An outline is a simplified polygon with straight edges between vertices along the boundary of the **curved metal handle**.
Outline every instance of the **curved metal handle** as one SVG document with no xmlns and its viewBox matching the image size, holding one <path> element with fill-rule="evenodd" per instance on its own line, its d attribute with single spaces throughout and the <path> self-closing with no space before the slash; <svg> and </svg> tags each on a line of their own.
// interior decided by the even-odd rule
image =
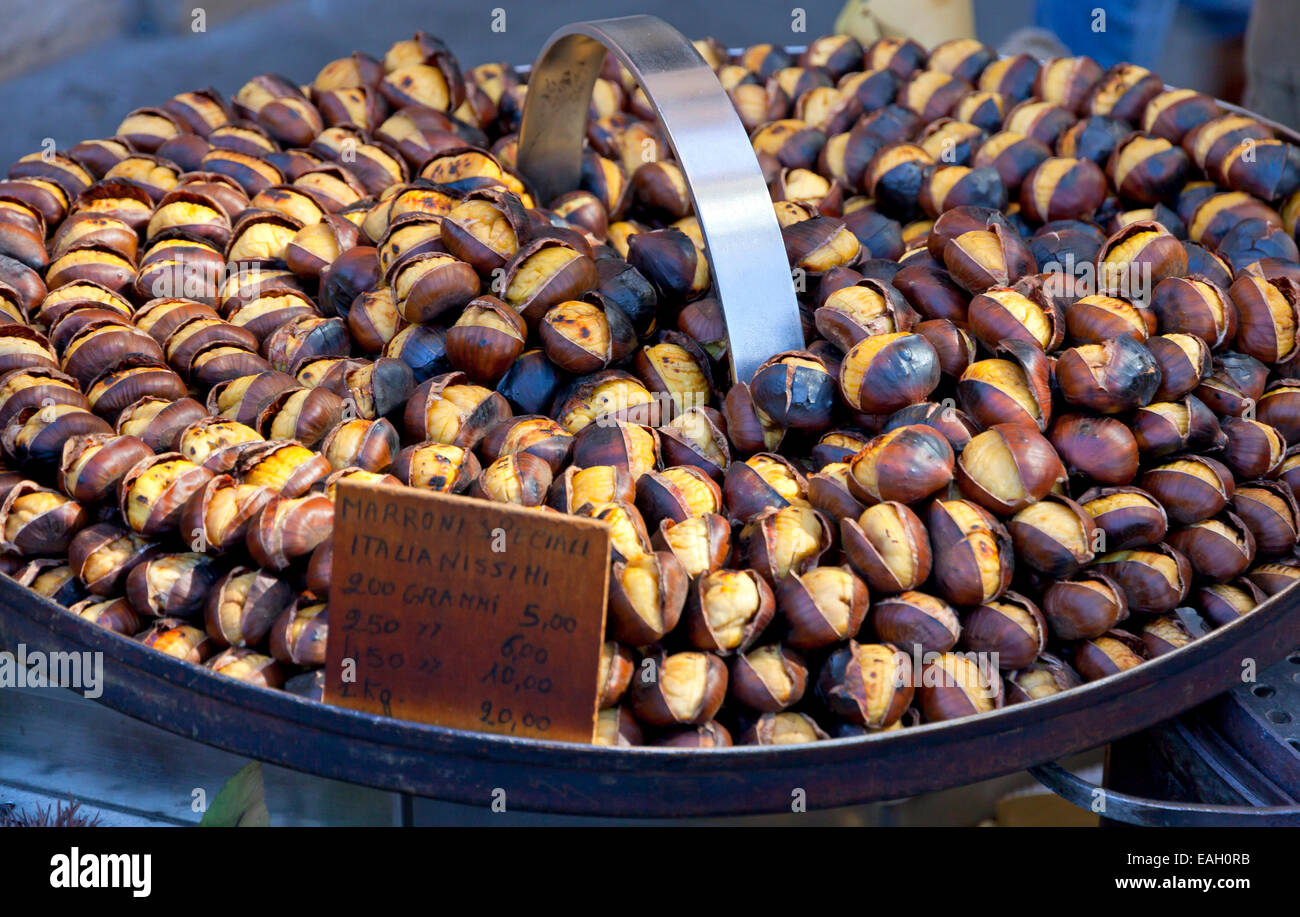
<svg viewBox="0 0 1300 917">
<path fill-rule="evenodd" d="M 1029 772 L 1043 785 L 1072 804 L 1091 811 L 1098 811 L 1095 804 L 1098 799 L 1104 800 L 1104 811 L 1098 813 L 1109 819 L 1135 825 L 1162 827 L 1176 826 L 1183 827 L 1300 826 L 1300 806 L 1222 806 L 1153 800 L 1120 793 L 1092 784 L 1054 762 L 1029 768 Z"/>
<path fill-rule="evenodd" d="M 778 352 L 804 349 L 798 307 L 781 234 L 762 173 L 745 130 L 713 72 L 686 38 L 659 18 L 643 15 L 571 24 L 554 32 L 534 65 L 528 84 L 518 150 L 519 169 L 533 183 L 544 203 L 578 186 L 590 96 L 607 51 L 613 53 L 638 81 L 659 118 L 689 186 L 729 336 L 729 358 L 734 379 L 747 382 L 762 361 Z"/>
</svg>

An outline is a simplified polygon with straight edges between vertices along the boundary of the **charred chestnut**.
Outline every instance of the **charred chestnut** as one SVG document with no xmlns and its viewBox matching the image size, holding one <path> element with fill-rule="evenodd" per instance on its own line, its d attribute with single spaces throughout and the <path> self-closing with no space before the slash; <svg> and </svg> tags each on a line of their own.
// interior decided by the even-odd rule
<svg viewBox="0 0 1300 917">
<path fill-rule="evenodd" d="M 1055 378 L 1063 397 L 1070 403 L 1106 414 L 1112 414 L 1134 409 L 1150 402 L 1159 388 L 1161 380 L 1160 368 L 1151 352 L 1132 335 L 1125 334 L 1098 344 L 1089 344 L 1067 349 L 1060 354 L 1055 366 Z"/>
<path fill-rule="evenodd" d="M 777 712 L 788 708 L 802 699 L 808 680 L 807 666 L 802 656 L 794 650 L 779 644 L 770 644 L 733 657 L 730 667 L 728 698 L 754 710 L 762 712 Z"/>
<path fill-rule="evenodd" d="M 953 479 L 954 450 L 943 434 L 931 426 L 912 425 L 899 427 L 873 438 L 849 463 L 849 487 L 854 496 L 868 504 L 891 501 L 913 503 L 943 488 Z"/>
<path fill-rule="evenodd" d="M 661 652 L 651 657 L 652 678 L 635 678 L 632 689 L 632 703 L 638 720 L 654 726 L 667 726 L 706 722 L 712 719 L 724 700 L 727 688 L 728 675 L 725 663 L 713 654 L 701 652 L 683 652 L 670 655 Z"/>
<path fill-rule="evenodd" d="M 938 722 L 991 711 L 1004 705 L 1005 699 L 1003 683 L 997 671 L 987 661 L 972 654 L 947 652 L 927 663 L 916 677 L 916 700 L 926 722 Z"/>
<path fill-rule="evenodd" d="M 964 494 L 990 511 L 1006 514 L 1016 512 L 1045 497 L 1051 490 L 1064 482 L 1067 476 L 1060 459 L 1049 441 L 1031 427 L 1015 424 L 997 424 L 972 438 L 958 459 L 955 476 L 958 484 Z"/>
<path fill-rule="evenodd" d="M 1095 564 L 1096 571 L 1110 577 L 1123 589 L 1130 610 L 1146 614 L 1158 614 L 1173 611 L 1186 597 L 1190 589 L 1193 570 L 1186 556 L 1165 543 L 1149 548 L 1114 552 L 1100 557 Z"/>
<path fill-rule="evenodd" d="M 199 553 L 163 554 L 152 557 L 135 566 L 126 578 L 126 591 L 133 608 L 142 615 L 153 617 L 192 617 L 200 611 L 219 575 L 211 558 Z"/>
<path fill-rule="evenodd" d="M 1141 639 L 1124 631 L 1112 630 L 1102 635 L 1079 644 L 1074 648 L 1073 659 L 1075 668 L 1085 681 L 1094 681 L 1140 665 L 1145 661 L 1146 648 Z"/>
<path fill-rule="evenodd" d="M 915 692 L 911 658 L 895 647 L 887 644 L 860 643 L 851 640 L 827 659 L 818 678 L 817 694 L 831 711 L 839 716 L 872 729 L 886 729 L 899 721 L 912 701 Z"/>
<path fill-rule="evenodd" d="M 688 587 L 684 618 L 686 635 L 692 646 L 724 656 L 744 652 L 756 641 L 770 622 L 775 612 L 776 601 L 769 586 L 755 571 L 719 569 L 701 576 Z"/>
<path fill-rule="evenodd" d="M 324 496 L 313 496 L 294 498 L 276 497 L 265 505 L 247 530 L 246 543 L 251 556 L 262 567 L 277 571 L 287 569 L 294 560 L 307 556 L 332 533 L 334 510 L 334 502 Z"/>
<path fill-rule="evenodd" d="M 852 408 L 868 413 L 888 413 L 926 398 L 938 385 L 941 373 L 938 355 L 933 346 L 922 335 L 907 333 L 893 333 L 864 338 L 853 347 L 845 357 L 840 374 L 840 389 L 846 401 Z"/>
</svg>

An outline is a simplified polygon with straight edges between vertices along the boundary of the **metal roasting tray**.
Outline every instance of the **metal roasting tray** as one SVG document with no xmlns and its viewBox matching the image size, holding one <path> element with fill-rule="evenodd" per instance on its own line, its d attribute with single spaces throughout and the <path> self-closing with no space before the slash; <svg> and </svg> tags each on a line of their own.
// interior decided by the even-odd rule
<svg viewBox="0 0 1300 917">
<path fill-rule="evenodd" d="M 1300 592 L 1292 589 L 1271 598 L 1249 614 L 1164 657 L 1051 698 L 1010 706 L 984 715 L 879 734 L 782 748 L 742 747 L 705 751 L 645 747 L 617 749 L 468 732 L 387 718 L 313 702 L 286 692 L 252 686 L 175 659 L 74 615 L 0 575 L 0 647 L 59 652 L 103 652 L 104 674 L 100 703 L 168 731 L 234 753 L 337 780 L 460 803 L 485 804 L 502 788 L 512 809 L 585 815 L 657 817 L 786 813 L 801 795 L 810 809 L 890 800 L 959 786 L 1047 763 L 1098 746 L 1169 719 L 1240 684 L 1245 659 L 1253 660 L 1259 672 L 1282 659 L 1300 643 Z M 655 100 L 679 153 L 695 142 L 689 106 L 709 106 L 707 90 L 680 85 L 680 71 L 700 68 L 678 45 L 686 40 L 652 16 L 566 26 L 554 35 L 538 61 L 544 62 L 558 42 L 572 50 L 574 34 L 608 44 L 636 39 L 615 52 L 648 84 L 671 90 Z M 735 242 L 726 198 L 748 179 L 696 186 L 690 175 L 701 217 L 721 214 L 704 228 L 711 245 L 725 249 Z M 776 258 L 785 284 L 790 284 L 783 249 L 764 229 L 740 251 Z M 727 322 L 767 316 L 746 301 L 732 300 Z M 783 288 L 763 300 L 782 310 Z M 731 165 L 749 168 L 753 156 Z"/>
<path fill-rule="evenodd" d="M 876 735 L 781 748 L 745 747 L 704 751 L 664 748 L 615 749 L 467 732 L 392 719 L 316 703 L 282 691 L 252 686 L 172 658 L 80 618 L 0 576 L 0 645 L 13 651 L 19 644 L 49 652 L 103 652 L 103 704 L 163 729 L 236 753 L 314 774 L 388 790 L 470 804 L 487 804 L 496 788 L 505 789 L 510 808 L 589 815 L 655 817 L 789 812 L 796 790 L 804 790 L 808 807 L 818 808 L 903 798 L 996 777 L 1095 747 L 1170 718 L 1240 684 L 1243 660 L 1253 658 L 1261 671 L 1293 650 L 1300 627 L 1300 593 L 1293 589 L 1270 599 L 1249 614 L 1181 649 L 1132 669 L 1050 698 L 1010 706 L 988 714 Z"/>
</svg>

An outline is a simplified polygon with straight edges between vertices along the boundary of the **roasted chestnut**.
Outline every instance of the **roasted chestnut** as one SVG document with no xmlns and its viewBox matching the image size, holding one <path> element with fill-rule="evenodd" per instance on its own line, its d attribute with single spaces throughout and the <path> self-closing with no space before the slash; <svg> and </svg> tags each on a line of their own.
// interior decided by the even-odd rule
<svg viewBox="0 0 1300 917">
<path fill-rule="evenodd" d="M 871 607 L 870 622 L 871 628 L 878 638 L 918 657 L 946 652 L 956 645 L 962 633 L 962 626 L 954 609 L 941 599 L 919 591 L 906 591 L 876 601 Z"/>
<path fill-rule="evenodd" d="M 108 596 L 116 594 L 126 577 L 134 566 L 161 550 L 159 545 L 134 532 L 112 523 L 99 523 L 80 530 L 68 546 L 68 562 L 79 580 L 95 595 Z"/>
<path fill-rule="evenodd" d="M 284 664 L 303 666 L 321 666 L 325 663 L 328 634 L 327 604 L 316 601 L 314 596 L 307 595 L 279 615 L 270 632 L 269 647 L 272 657 Z"/>
<path fill-rule="evenodd" d="M 59 483 L 62 490 L 75 500 L 85 503 L 95 503 L 115 497 L 118 484 L 134 464 L 153 455 L 153 451 L 138 437 L 99 433 L 72 437 L 64 445 L 59 474 Z"/>
<path fill-rule="evenodd" d="M 624 357 L 635 344 L 635 333 L 620 309 L 582 300 L 567 300 L 553 306 L 543 315 L 540 325 L 540 338 L 548 358 L 559 367 L 572 373 L 587 373 L 597 371 Z M 518 343 L 521 350 L 523 342 L 521 337 Z"/>
<path fill-rule="evenodd" d="M 1050 442 L 1032 427 L 1016 424 L 997 424 L 974 436 L 958 458 L 955 477 L 962 493 L 988 510 L 1003 514 L 1014 513 L 1042 499 L 1067 479 L 1066 471 Z"/>
<path fill-rule="evenodd" d="M 237 474 L 243 484 L 265 486 L 284 497 L 297 497 L 306 493 L 312 486 L 326 477 L 331 471 L 330 463 L 324 455 L 312 452 L 296 442 L 272 441 L 262 444 L 253 444 L 237 451 L 229 468 Z M 223 455 L 219 453 L 209 458 L 205 465 L 210 468 L 217 463 L 213 460 Z"/>
<path fill-rule="evenodd" d="M 1148 205 L 1171 198 L 1183 187 L 1190 164 L 1187 154 L 1167 139 L 1135 133 L 1118 142 L 1107 164 L 1107 173 L 1116 192 L 1126 199 Z"/>
<path fill-rule="evenodd" d="M 933 568 L 933 582 L 940 595 L 954 604 L 969 606 L 980 605 L 995 598 L 1008 588 L 1014 568 L 1014 557 L 1011 539 L 1005 528 L 983 508 L 966 500 L 936 500 L 929 506 L 927 525 L 934 554 L 944 560 Z"/>
<path fill-rule="evenodd" d="M 1026 278 L 1014 287 L 991 287 L 972 298 L 968 311 L 971 332 L 989 351 L 996 351 L 1004 341 L 1017 341 L 1030 344 L 1046 352 L 1055 350 L 1064 338 L 1066 327 L 1065 315 L 1051 288 L 1037 278 Z"/>
<path fill-rule="evenodd" d="M 889 644 L 860 643 L 851 639 L 847 645 L 835 650 L 823 665 L 817 684 L 817 694 L 824 704 L 838 716 L 873 729 L 886 729 L 899 721 L 911 703 L 916 690 L 911 657 Z"/>
<path fill-rule="evenodd" d="M 576 434 L 589 426 L 606 427 L 615 422 L 648 423 L 662 420 L 662 400 L 656 398 L 640 380 L 619 370 L 607 369 L 575 380 L 556 397 L 552 411 L 566 431 Z"/>
<path fill-rule="evenodd" d="M 105 601 L 95 598 L 84 599 L 70 606 L 69 611 L 90 622 L 124 636 L 132 636 L 139 632 L 142 622 L 125 597 Z"/>
<path fill-rule="evenodd" d="M 1074 667 L 1085 681 L 1094 681 L 1135 667 L 1145 662 L 1146 650 L 1145 645 L 1141 639 L 1124 631 L 1110 630 L 1104 634 L 1076 645 L 1073 654 Z"/>
<path fill-rule="evenodd" d="M 1232 583 L 1207 585 L 1194 590 L 1193 597 L 1197 611 L 1202 618 L 1213 627 L 1225 626 L 1253 609 L 1266 598 L 1266 593 L 1248 578 L 1238 580 Z"/>
<path fill-rule="evenodd" d="M 1101 485 L 1121 485 L 1129 483 L 1136 477 L 1139 465 L 1139 444 L 1133 430 L 1121 421 L 1112 417 L 1083 414 L 1069 414 L 1056 419 L 1048 433 L 1049 440 L 1069 473 L 1084 475 Z"/>
<path fill-rule="evenodd" d="M 726 503 L 730 516 L 737 521 L 747 521 L 767 508 L 806 504 L 807 480 L 788 459 L 773 453 L 758 453 L 741 462 L 733 462 L 728 466 L 724 481 Z"/>
<path fill-rule="evenodd" d="M 794 650 L 779 644 L 769 644 L 735 656 L 730 665 L 728 699 L 760 712 L 779 712 L 801 701 L 807 686 L 808 676 L 807 666 L 802 656 Z"/>
<path fill-rule="evenodd" d="M 829 523 L 822 515 L 809 507 L 792 505 L 784 507 L 767 509 L 745 524 L 740 533 L 739 556 L 747 566 L 755 570 L 772 584 L 777 584 L 789 573 L 801 573 L 809 570 L 830 547 L 833 538 Z"/>
<path fill-rule="evenodd" d="M 673 417 L 668 424 L 659 428 L 660 444 L 666 460 L 672 464 L 696 466 L 717 480 L 721 478 L 731 462 L 730 446 L 725 431 L 725 421 L 716 410 L 705 406 L 687 409 Z"/>
<path fill-rule="evenodd" d="M 989 660 L 990 665 L 1007 670 L 1018 670 L 1033 663 L 1045 650 L 1048 636 L 1046 622 L 1037 605 L 1024 596 L 1014 592 L 1008 592 L 998 599 L 984 604 L 966 614 L 962 634 L 962 643 L 965 648 Z"/>
<path fill-rule="evenodd" d="M 1052 582 L 1043 593 L 1041 610 L 1054 636 L 1061 640 L 1091 639 L 1100 636 L 1128 617 L 1128 605 L 1125 593 L 1118 584 L 1102 573 L 1089 570 L 1070 579 Z"/>
<path fill-rule="evenodd" d="M 278 662 L 249 648 L 232 647 L 205 662 L 205 667 L 218 674 L 261 687 L 278 688 L 284 684 L 284 671 Z"/>
<path fill-rule="evenodd" d="M 583 505 L 616 502 L 632 503 L 636 496 L 636 483 L 625 469 L 618 466 L 590 466 L 583 468 L 570 465 L 555 481 L 550 490 L 549 504 L 559 511 L 570 514 L 577 512 Z"/>
<path fill-rule="evenodd" d="M 636 676 L 632 688 L 632 704 L 638 720 L 654 726 L 666 726 L 706 722 L 712 719 L 724 700 L 727 688 L 728 674 L 725 663 L 713 654 L 701 652 L 683 652 L 670 655 L 660 652 L 650 658 L 649 677 Z"/>
<path fill-rule="evenodd" d="M 10 574 L 16 582 L 31 589 L 35 593 L 61 605 L 68 607 L 87 598 L 88 592 L 84 585 L 76 577 L 75 571 L 64 559 L 50 558 L 39 558 L 30 561 L 21 567 L 17 572 Z"/>
<path fill-rule="evenodd" d="M 825 566 L 793 574 L 779 582 L 776 591 L 776 603 L 785 624 L 785 642 L 798 649 L 813 649 L 834 644 L 857 634 L 868 612 L 869 596 L 866 585 L 846 567 Z"/>
<path fill-rule="evenodd" d="M 1096 266 L 1099 292 L 1126 298 L 1133 301 L 1144 301 L 1161 281 L 1167 278 L 1186 275 L 1188 266 L 1187 253 L 1180 241 L 1158 222 L 1138 220 L 1122 227 L 1108 238 L 1097 255 Z"/>
<path fill-rule="evenodd" d="M 1270 477 L 1280 466 L 1286 452 L 1286 442 L 1276 429 L 1257 420 L 1228 416 L 1221 419 L 1220 426 L 1227 440 L 1223 455 L 1224 462 L 1236 477 L 1249 479 Z"/>
<path fill-rule="evenodd" d="M 275 495 L 275 491 L 262 485 L 239 483 L 232 476 L 222 474 L 211 478 L 186 504 L 180 522 L 180 533 L 195 552 L 221 553 L 243 543 L 247 529 L 253 518 Z"/>
<path fill-rule="evenodd" d="M 753 570 L 733 570 L 721 569 L 702 575 L 688 586 L 684 617 L 686 635 L 692 646 L 724 656 L 736 653 L 744 653 L 761 635 L 775 613 L 776 601 L 768 584 Z"/>
<path fill-rule="evenodd" d="M 704 514 L 675 522 L 669 519 L 662 520 L 654 540 L 655 548 L 667 548 L 678 558 L 690 579 L 722 567 L 730 554 L 731 540 L 730 526 L 722 516 L 715 514 Z"/>
<path fill-rule="evenodd" d="M 1227 443 L 1217 420 L 1205 405 L 1193 396 L 1189 395 L 1182 400 L 1174 402 L 1154 402 L 1139 409 L 1132 420 L 1133 434 L 1144 457 L 1153 458 L 1184 451 L 1217 450 Z"/>
<path fill-rule="evenodd" d="M 1014 198 L 1026 177 L 1041 163 L 1051 157 L 1051 149 L 1040 140 L 1014 131 L 1004 130 L 993 135 L 980 146 L 972 160 L 972 165 L 977 168 L 992 167 L 997 171 L 1008 194 Z"/>
<path fill-rule="evenodd" d="M 1017 557 L 1037 570 L 1053 578 L 1069 577 L 1093 560 L 1098 542 L 1098 530 L 1092 516 L 1077 503 L 1060 495 L 1048 494 L 1045 498 L 1020 510 L 1008 520 L 1006 526 L 1015 547 Z"/>
<path fill-rule="evenodd" d="M 630 747 L 643 744 L 644 737 L 635 717 L 629 709 L 624 707 L 610 707 L 599 711 L 593 741 L 595 745 L 613 747 Z M 730 745 L 730 737 L 722 727 L 716 724 L 707 724 L 692 730 L 684 730 L 681 734 L 683 743 L 689 742 L 691 747 L 710 747 Z M 716 726 L 716 740 L 705 741 L 704 732 L 707 725 Z M 662 744 L 673 744 L 673 739 L 663 740 Z"/>
<path fill-rule="evenodd" d="M 634 645 L 643 645 L 656 642 L 676 626 L 687 597 L 687 577 L 683 566 L 671 552 L 640 553 L 615 563 L 611 574 L 610 623 L 612 634 L 615 638 Z"/>
<path fill-rule="evenodd" d="M 1265 362 L 1275 363 L 1289 361 L 1300 349 L 1300 339 L 1297 335 L 1297 329 L 1300 325 L 1300 286 L 1288 278 L 1267 279 L 1260 269 L 1252 267 L 1239 274 L 1228 291 L 1238 315 L 1236 345 L 1243 353 Z"/>
<path fill-rule="evenodd" d="M 1294 551 L 1300 536 L 1300 511 L 1290 486 L 1282 481 L 1253 481 L 1236 488 L 1232 500 L 1233 510 L 1253 535 L 1258 555 L 1264 557 L 1278 556 Z"/>
<path fill-rule="evenodd" d="M 582 294 L 596 287 L 598 279 L 593 261 L 573 246 L 557 238 L 539 238 L 521 248 L 505 267 L 501 282 L 502 298 L 522 315 L 531 327 L 535 327 L 550 308 L 562 302 L 581 298 Z M 686 239 L 687 244 L 694 252 L 694 246 Z M 629 260 L 637 266 L 630 253 Z M 645 233 L 633 238 L 642 239 Z"/>
<path fill-rule="evenodd" d="M 140 534 L 151 536 L 169 533 L 178 527 L 186 502 L 204 487 L 212 475 L 211 471 L 187 459 L 180 452 L 167 452 L 145 458 L 133 466 L 122 479 L 120 487 L 120 507 L 123 518 L 129 527 Z"/>
<path fill-rule="evenodd" d="M 469 383 L 462 374 L 452 373 L 432 378 L 416 388 L 408 400 L 405 415 L 405 425 L 408 435 L 417 440 L 429 440 L 473 448 L 492 426 L 510 417 L 511 412 L 504 395 Z"/>
<path fill-rule="evenodd" d="M 1246 570 L 1254 559 L 1255 543 L 1253 533 L 1241 518 L 1230 512 L 1171 531 L 1166 538 L 1168 544 L 1186 556 L 1194 572 L 1204 579 L 1216 582 L 1223 582 L 1235 578 Z"/>
<path fill-rule="evenodd" d="M 952 480 L 954 455 L 952 447 L 944 435 L 933 427 L 924 425 L 911 425 L 896 428 L 874 438 L 850 460 L 848 486 L 853 495 L 867 504 L 889 501 L 913 503 L 943 488 Z"/>
<path fill-rule="evenodd" d="M 1091 218 L 1106 196 L 1106 178 L 1097 164 L 1089 158 L 1046 158 L 1029 172 L 1020 188 L 1019 197 L 1022 212 L 1031 219 L 1045 223 L 1058 220 L 1086 220 Z M 1021 130 L 1008 124 L 1008 129 L 1034 136 L 1032 132 Z M 1054 141 L 1040 135 L 1039 140 L 1050 143 Z"/>
<path fill-rule="evenodd" d="M 220 578 L 208 595 L 205 604 L 205 622 L 208 635 L 221 646 L 249 647 L 258 645 L 288 604 L 292 601 L 292 588 L 288 582 L 264 571 L 241 566 L 233 569 Z"/>
<path fill-rule="evenodd" d="M 113 429 L 99 417 L 73 404 L 54 403 L 35 408 L 26 408 L 14 417 L 0 435 L 0 442 L 6 455 L 20 466 L 41 469 L 58 467 L 65 444 L 74 437 L 93 434 L 109 434 Z"/>
<path fill-rule="evenodd" d="M 1151 401 L 1161 383 L 1160 368 L 1150 350 L 1129 333 L 1098 344 L 1087 344 L 1065 350 L 1058 357 L 1055 368 L 1055 379 L 1063 397 L 1070 403 L 1106 414 L 1112 414 L 1134 409 Z"/>
<path fill-rule="evenodd" d="M 831 738 L 810 715 L 804 713 L 785 711 L 778 713 L 765 713 L 748 725 L 740 735 L 738 741 L 742 745 L 775 746 L 803 744 Z"/>
<path fill-rule="evenodd" d="M 947 652 L 926 663 L 916 678 L 916 701 L 926 722 L 938 722 L 991 711 L 1004 705 L 1005 698 L 1002 680 L 996 669 L 985 659 L 974 654 Z"/>
<path fill-rule="evenodd" d="M 1005 675 L 1006 697 L 1007 703 L 1020 703 L 1052 696 L 1080 685 L 1082 681 L 1078 674 L 1067 664 L 1054 655 L 1044 653 L 1030 665 Z"/>
<path fill-rule="evenodd" d="M 938 386 L 941 372 L 938 354 L 928 340 L 921 335 L 908 333 L 892 333 L 863 338 L 845 355 L 840 374 L 840 389 L 846 401 L 852 408 L 868 413 L 888 413 L 924 399 Z"/>
<path fill-rule="evenodd" d="M 136 639 L 144 645 L 173 657 L 195 664 L 201 664 L 216 651 L 214 643 L 204 631 L 187 623 L 183 619 L 172 617 L 161 617 L 152 621 L 146 630 L 135 635 Z"/>
<path fill-rule="evenodd" d="M 382 418 L 376 419 L 355 418 L 338 423 L 320 443 L 320 453 L 327 459 L 334 470 L 350 467 L 359 467 L 367 471 L 382 472 L 390 466 L 400 448 L 400 441 L 397 431 L 388 420 Z"/>
<path fill-rule="evenodd" d="M 953 278 L 967 291 L 977 294 L 994 287 L 1008 287 L 1022 277 L 1033 273 L 1036 267 L 1032 254 L 1022 240 L 1004 224 L 990 221 L 987 228 L 972 230 L 955 237 L 943 248 L 943 261 Z"/>
<path fill-rule="evenodd" d="M 973 420 L 985 427 L 1003 423 L 1024 423 L 1045 431 L 1051 419 L 1052 400 L 1050 383 L 1051 371 L 1047 358 L 1038 347 L 1016 339 L 1004 339 L 997 348 L 998 358 L 977 361 L 969 365 L 958 380 L 957 392 L 962 404 Z"/>
<path fill-rule="evenodd" d="M 720 513 L 723 509 L 722 492 L 717 483 L 702 470 L 692 466 L 672 466 L 660 471 L 648 471 L 636 480 L 636 504 L 650 524 L 657 526 L 661 520 L 670 519 L 675 522 L 694 516 Z"/>
<path fill-rule="evenodd" d="M 1212 365 L 1210 347 L 1201 337 L 1193 334 L 1174 333 L 1153 337 L 1145 342 L 1160 371 L 1161 383 L 1152 396 L 1153 401 L 1173 401 L 1197 389 L 1205 377 L 1209 375 Z"/>
<path fill-rule="evenodd" d="M 750 390 L 757 406 L 779 426 L 819 433 L 830 426 L 835 401 L 836 383 L 823 361 L 808 352 L 792 352 L 777 355 L 762 363 L 750 383 Z"/>
<path fill-rule="evenodd" d="M 924 525 L 912 510 L 902 503 L 890 501 L 879 503 L 866 509 L 857 519 L 843 518 L 840 522 L 841 543 L 846 556 L 853 568 L 865 577 L 871 588 L 879 593 L 889 594 L 915 589 L 929 577 L 932 563 L 931 545 Z"/>
<path fill-rule="evenodd" d="M 1193 569 L 1185 555 L 1165 543 L 1144 549 L 1124 550 L 1104 555 L 1095 562 L 1094 569 L 1115 581 L 1124 591 L 1130 611 L 1148 614 L 1158 614 L 1173 611 L 1187 596 L 1191 585 Z"/>
<path fill-rule="evenodd" d="M 151 617 L 192 617 L 201 610 L 220 574 L 211 558 L 199 553 L 161 554 L 145 560 L 133 568 L 126 578 L 126 592 L 131 605 L 139 614 Z"/>
<path fill-rule="evenodd" d="M 427 489 L 439 492 L 458 493 L 467 489 L 479 476 L 481 469 L 480 463 L 471 451 L 461 446 L 428 441 L 407 447 L 397 454 L 391 468 L 391 473 L 408 486 Z"/>
<path fill-rule="evenodd" d="M 305 557 L 332 533 L 334 510 L 333 501 L 326 497 L 313 495 L 299 498 L 277 497 L 268 502 L 257 515 L 247 530 L 246 543 L 251 556 L 262 567 L 277 571 L 287 569 L 294 560 Z"/>
<path fill-rule="evenodd" d="M 470 301 L 452 328 L 448 329 L 446 339 L 447 357 L 453 365 L 476 382 L 492 383 L 501 378 L 523 350 L 528 330 L 519 314 L 494 296 L 483 296 Z"/>
<path fill-rule="evenodd" d="M 660 333 L 637 352 L 633 368 L 652 399 L 646 417 L 648 422 L 660 424 L 684 411 L 707 406 L 712 398 L 712 376 L 707 355 L 693 339 L 679 332 L 667 331 Z M 636 410 L 635 402 L 641 395 L 629 386 L 624 392 L 628 408 Z M 819 361 L 813 357 L 804 362 L 813 370 Z M 789 355 L 777 355 L 773 361 L 782 361 Z M 617 384 L 613 392 L 619 393 Z"/>
<path fill-rule="evenodd" d="M 79 503 L 56 491 L 42 487 L 31 481 L 21 481 L 10 489 L 0 505 L 0 551 L 27 557 L 62 554 L 68 548 L 74 537 L 89 520 L 87 510 Z"/>
</svg>

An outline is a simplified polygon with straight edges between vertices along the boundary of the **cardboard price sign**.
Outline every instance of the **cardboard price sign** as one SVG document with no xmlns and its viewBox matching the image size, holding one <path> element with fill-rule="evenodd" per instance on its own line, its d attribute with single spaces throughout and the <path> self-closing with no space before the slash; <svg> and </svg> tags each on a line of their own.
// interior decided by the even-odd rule
<svg viewBox="0 0 1300 917">
<path fill-rule="evenodd" d="M 325 699 L 334 705 L 447 727 L 563 741 L 591 742 L 597 712 L 599 655 L 603 640 L 609 549 L 608 527 L 592 520 L 412 489 L 343 482 L 337 490 Z"/>
</svg>

